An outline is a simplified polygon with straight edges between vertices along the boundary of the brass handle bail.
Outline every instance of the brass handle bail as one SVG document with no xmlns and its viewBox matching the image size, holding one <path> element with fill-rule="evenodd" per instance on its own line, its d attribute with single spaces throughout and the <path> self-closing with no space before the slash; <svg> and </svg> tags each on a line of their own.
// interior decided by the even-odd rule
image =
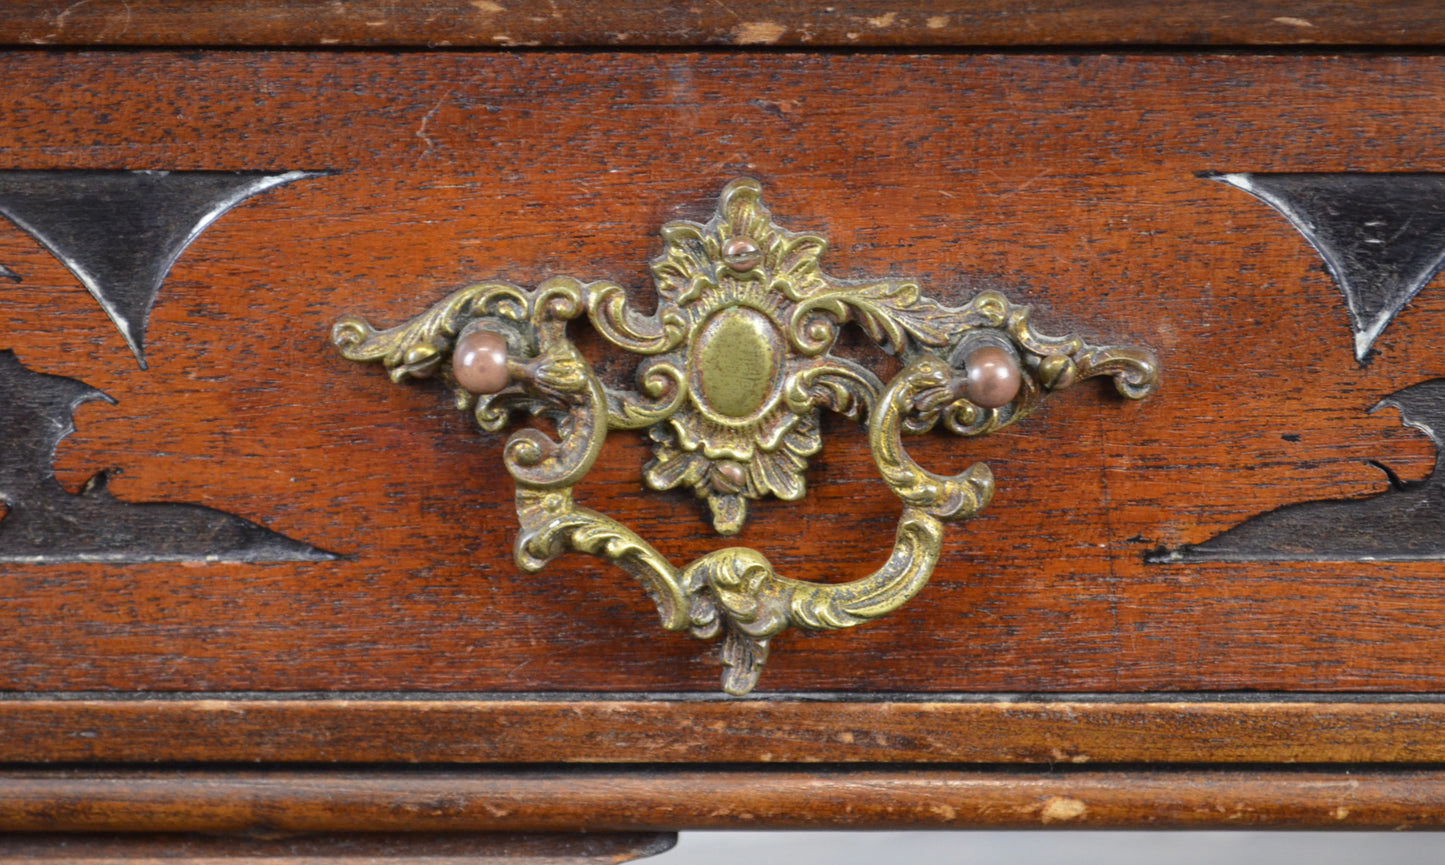
<svg viewBox="0 0 1445 865">
<path fill-rule="evenodd" d="M 1092 347 L 1076 336 L 1048 337 L 1029 328 L 1029 311 L 988 290 L 958 309 L 942 306 L 905 278 L 846 283 L 827 276 L 818 264 L 827 244 L 821 237 L 787 231 L 773 222 L 756 181 L 744 177 L 728 184 L 709 223 L 675 222 L 663 226 L 664 253 L 651 263 L 659 301 L 653 315 L 636 313 L 619 284 L 555 278 L 530 291 L 499 281 L 461 289 L 407 323 L 379 332 L 354 315 L 339 319 L 331 336 L 345 358 L 383 362 L 394 381 L 439 375 L 453 385 L 459 409 L 473 412 L 483 431 L 498 432 L 517 410 L 554 417 L 561 435 L 556 440 L 533 428 L 516 431 L 507 442 L 503 460 L 516 482 L 520 527 L 514 558 L 531 573 L 570 549 L 612 561 L 639 580 L 657 605 L 664 627 L 708 640 L 722 635 L 723 689 L 734 696 L 749 693 L 758 681 L 773 636 L 787 628 L 832 629 L 855 626 L 898 609 L 925 586 L 941 554 L 943 521 L 967 519 L 989 503 L 994 477 L 982 462 L 951 478 L 932 474 L 910 459 L 901 438 L 939 426 L 964 437 L 990 433 L 1024 418 L 1048 394 L 1089 376 L 1110 375 L 1123 396 L 1142 399 L 1157 385 L 1157 361 L 1144 347 Z M 871 453 L 884 480 L 904 504 L 892 552 L 879 571 L 846 583 L 820 583 L 782 577 L 755 549 L 721 548 L 679 569 L 623 524 L 574 502 L 572 489 L 592 467 L 609 430 L 646 429 L 655 445 L 642 477 L 652 490 L 689 488 L 708 504 L 714 528 L 725 536 L 741 530 L 750 499 L 801 499 L 808 459 L 820 450 L 819 411 L 824 408 L 868 424 Z M 609 343 L 641 357 L 634 390 L 607 390 L 565 333 L 566 323 L 584 315 Z M 905 366 L 886 386 L 871 370 L 831 352 L 842 327 L 851 322 Z"/>
</svg>

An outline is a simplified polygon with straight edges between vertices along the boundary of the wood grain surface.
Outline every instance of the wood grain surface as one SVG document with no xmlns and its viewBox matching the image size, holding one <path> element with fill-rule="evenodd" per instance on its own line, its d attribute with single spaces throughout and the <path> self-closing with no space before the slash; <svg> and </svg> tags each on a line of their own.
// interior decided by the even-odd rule
<svg viewBox="0 0 1445 865">
<path fill-rule="evenodd" d="M 261 830 L 230 834 L 128 832 L 108 834 L 7 833 L 0 837 L 0 864 L 64 861 L 68 865 L 105 865 L 124 862 L 130 865 L 182 861 L 198 865 L 233 862 L 255 865 L 487 865 L 494 862 L 515 865 L 611 865 L 659 854 L 675 846 L 675 833 L 649 833 L 531 834 L 500 832 L 377 833 L 364 831 L 345 834 L 285 833 Z"/>
<path fill-rule="evenodd" d="M 669 764 L 694 763 L 937 763 L 1065 765 L 1260 764 L 1437 764 L 1445 761 L 1445 704 L 1413 702 L 1211 701 L 1159 697 L 1149 701 L 862 701 L 626 699 L 264 699 L 33 699 L 0 701 L 0 760 L 9 763 L 182 763 L 361 764 L 380 761 L 421 764 L 592 763 Z"/>
<path fill-rule="evenodd" d="M 1129 773 L 1053 771 L 983 771 L 964 769 L 674 769 L 591 769 L 466 772 L 447 769 L 361 772 L 224 771 L 9 771 L 0 777 L 0 828 L 7 832 L 160 832 L 255 833 L 263 837 L 289 833 L 522 831 L 619 832 L 759 827 L 772 829 L 1163 828 L 1289 828 L 1388 829 L 1439 828 L 1445 820 L 1445 775 L 1437 771 L 1138 771 Z"/>
<path fill-rule="evenodd" d="M 494 48 L 520 46 L 806 46 L 810 47 L 1031 46 L 1075 47 L 1166 46 L 1189 48 L 1228 46 L 1438 46 L 1445 42 L 1445 15 L 1436 4 L 1414 0 L 1251 2 L 1247 0 L 1201 0 L 1165 6 L 1148 0 L 1063 0 L 1059 2 L 1017 2 L 1013 0 L 847 0 L 825 3 L 736 0 L 726 3 L 672 3 L 665 0 L 618 0 L 603 4 L 581 0 L 553 0 L 544 6 L 512 0 L 418 0 L 406 3 L 369 0 L 320 4 L 298 0 L 96 0 L 79 4 L 57 0 L 9 0 L 0 12 L 0 43 L 16 45 L 207 46 L 385 46 Z"/>
<path fill-rule="evenodd" d="M 343 361 L 326 341 L 331 322 L 346 312 L 396 324 L 462 285 L 499 276 L 528 286 L 556 273 L 624 282 L 644 309 L 663 222 L 707 218 L 724 183 L 743 174 L 758 178 L 780 224 L 829 237 L 825 266 L 838 277 L 910 275 L 951 303 L 990 287 L 1035 305 L 1040 328 L 1153 346 L 1164 365 L 1163 391 L 1148 402 L 1127 405 L 1104 386 L 1075 387 L 1021 425 L 982 441 L 929 437 L 909 445 L 935 471 L 989 460 L 1000 490 L 981 517 L 950 530 L 934 581 L 903 611 L 856 631 L 778 637 L 760 690 L 913 692 L 1436 691 L 1445 672 L 1445 588 L 1439 563 L 1145 565 L 1146 550 L 1196 542 L 1286 502 L 1368 495 L 1386 487 L 1377 459 L 1411 481 L 1431 472 L 1433 447 L 1392 412 L 1365 413 L 1382 396 L 1436 374 L 1445 293 L 1427 288 L 1387 329 L 1369 366 L 1354 363 L 1343 302 L 1316 255 L 1276 212 L 1197 171 L 1442 171 L 1445 61 L 1434 57 L 904 56 L 657 54 L 33 53 L 0 57 L 0 169 L 332 170 L 236 206 L 195 241 L 173 268 L 152 314 L 146 372 L 78 281 L 22 231 L 0 225 L 0 261 L 22 280 L 0 282 L 0 333 L 28 367 L 89 382 L 119 401 L 84 405 L 58 455 L 59 476 L 72 490 L 101 468 L 122 500 L 199 502 L 346 557 L 325 563 L 8 566 L 0 575 L 0 689 L 24 691 L 715 691 L 714 646 L 660 631 L 647 598 L 621 572 L 575 554 L 526 576 L 510 560 L 515 520 L 498 437 L 478 434 L 434 384 L 392 385 L 381 371 Z M 876 478 L 861 430 L 830 418 L 804 503 L 757 505 L 742 536 L 790 576 L 839 580 L 876 568 L 901 508 Z M 641 437 L 615 434 L 579 497 L 633 526 L 678 564 L 721 546 L 689 494 L 643 494 Z M 624 382 L 632 365 L 584 339 L 603 374 Z"/>
</svg>

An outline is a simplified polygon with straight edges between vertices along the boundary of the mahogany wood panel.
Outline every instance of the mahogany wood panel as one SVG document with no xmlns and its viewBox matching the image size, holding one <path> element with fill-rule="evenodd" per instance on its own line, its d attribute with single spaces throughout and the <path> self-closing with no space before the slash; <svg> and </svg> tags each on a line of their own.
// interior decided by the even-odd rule
<svg viewBox="0 0 1445 865">
<path fill-rule="evenodd" d="M 473 773 L 444 770 L 369 772 L 233 771 L 229 772 L 11 771 L 0 777 L 0 829 L 9 832 L 265 832 L 647 831 L 760 827 L 773 829 L 1159 828 L 1438 828 L 1445 824 L 1445 774 L 1438 771 L 1267 771 L 1005 772 L 958 769 L 822 769 L 771 771 L 725 769 L 625 770 L 610 768 Z"/>
<path fill-rule="evenodd" d="M 1231 45 L 1438 46 L 1445 43 L 1445 13 L 1427 0 L 1370 0 L 1366 2 L 1209 0 L 1167 6 L 1144 0 L 1063 0 L 1059 2 L 1015 2 L 1011 0 L 845 0 L 827 3 L 736 0 L 726 3 L 673 3 L 666 0 L 554 0 L 542 6 L 517 0 L 419 0 L 402 4 L 378 0 L 324 4 L 295 0 L 97 0 L 81 4 L 55 0 L 9 0 L 0 14 L 0 43 L 19 45 L 203 46 L 386 46 L 494 48 L 500 46 L 807 46 L 811 47 L 922 46 L 1220 46 Z"/>
<path fill-rule="evenodd" d="M 1193 702 L 1159 697 L 1153 702 L 955 702 L 755 701 L 678 699 L 362 700 L 195 699 L 187 700 L 33 700 L 0 702 L 0 762 L 124 763 L 190 762 L 363 763 L 381 760 L 410 763 L 862 763 L 1089 764 L 1445 763 L 1445 704 L 1414 702 Z"/>
<path fill-rule="evenodd" d="M 489 833 L 383 833 L 362 831 L 343 835 L 264 833 L 257 832 L 228 835 L 172 833 L 75 834 L 9 833 L 0 837 L 0 864 L 61 861 L 71 865 L 95 865 L 181 861 L 193 863 L 233 862 L 260 865 L 461 865 L 504 863 L 511 865 L 605 865 L 656 855 L 675 846 L 675 833 L 526 834 L 501 832 Z"/>
<path fill-rule="evenodd" d="M 1377 493 L 1386 483 L 1369 459 L 1385 460 L 1407 481 L 1430 473 L 1434 448 L 1391 412 L 1365 413 L 1381 396 L 1436 374 L 1445 292 L 1425 290 L 1386 331 L 1369 366 L 1354 363 L 1342 299 L 1314 253 L 1276 212 L 1197 171 L 1442 171 L 1445 61 L 1435 57 L 879 56 L 664 54 L 32 53 L 0 58 L 0 169 L 334 170 L 236 206 L 195 241 L 173 268 L 152 312 L 146 372 L 75 278 L 23 232 L 0 225 L 0 260 L 23 280 L 0 282 L 0 333 L 28 367 L 89 382 L 119 401 L 84 405 L 57 461 L 69 488 L 108 467 L 117 498 L 204 503 L 346 557 L 324 563 L 9 566 L 0 575 L 0 687 L 9 690 L 354 691 L 714 691 L 714 646 L 659 631 L 647 598 L 620 572 L 577 555 L 525 576 L 510 561 L 514 519 L 499 437 L 479 435 L 434 384 L 392 385 L 381 371 L 342 361 L 326 341 L 332 321 L 348 312 L 395 324 L 462 285 L 496 276 L 529 286 L 554 273 L 622 281 L 647 306 L 647 266 L 666 220 L 706 218 L 729 178 L 757 176 L 780 223 L 830 238 L 824 266 L 839 277 L 910 275 L 951 303 L 992 287 L 1035 305 L 1040 328 L 1152 345 L 1164 363 L 1164 389 L 1144 404 L 1125 404 L 1104 387 L 1075 388 L 1025 423 L 984 441 L 929 437 L 910 445 L 925 465 L 947 471 L 987 458 L 1000 490 L 982 516 L 950 531 L 934 581 L 905 610 L 856 631 L 777 638 L 763 691 L 1136 692 L 1259 690 L 1433 692 L 1445 676 L 1445 584 L 1438 563 L 1145 565 L 1146 550 L 1197 542 L 1282 503 Z M 900 508 L 874 476 L 861 431 L 830 419 L 804 503 L 758 505 L 743 536 L 789 575 L 826 580 L 861 574 L 880 563 Z M 635 527 L 677 563 L 722 546 L 687 493 L 643 494 L 641 437 L 615 435 L 580 497 Z M 602 359 L 604 373 L 622 381 L 631 366 Z"/>
</svg>

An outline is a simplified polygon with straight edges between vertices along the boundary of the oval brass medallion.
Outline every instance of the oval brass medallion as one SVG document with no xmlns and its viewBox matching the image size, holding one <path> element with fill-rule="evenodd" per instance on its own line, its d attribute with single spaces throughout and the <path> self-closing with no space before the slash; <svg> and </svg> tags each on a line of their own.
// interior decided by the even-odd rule
<svg viewBox="0 0 1445 865">
<path fill-rule="evenodd" d="M 707 408 L 725 417 L 740 419 L 750 417 L 770 401 L 780 360 L 776 328 L 766 316 L 749 308 L 732 308 L 720 311 L 705 325 L 696 342 L 694 359 L 696 392 L 700 402 Z"/>
</svg>

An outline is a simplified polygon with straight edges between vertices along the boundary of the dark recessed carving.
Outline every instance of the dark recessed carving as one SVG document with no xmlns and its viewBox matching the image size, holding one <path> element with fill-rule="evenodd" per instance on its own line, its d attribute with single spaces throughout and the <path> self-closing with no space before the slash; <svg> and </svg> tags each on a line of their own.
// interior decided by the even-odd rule
<svg viewBox="0 0 1445 865">
<path fill-rule="evenodd" d="M 1357 360 L 1365 361 L 1374 342 L 1394 317 L 1445 265 L 1445 173 L 1209 173 L 1202 176 L 1234 185 L 1274 207 L 1298 229 L 1325 260 L 1327 268 L 1345 296 L 1354 337 L 1353 349 Z"/>
<path fill-rule="evenodd" d="M 211 223 L 240 202 L 267 189 L 325 172 L 292 171 L 281 173 L 205 171 L 105 171 L 83 170 L 31 171 L 0 171 L 0 213 L 32 236 L 58 258 L 88 289 L 118 328 L 144 369 L 145 332 L 150 310 L 168 272 L 187 246 Z"/>
<path fill-rule="evenodd" d="M 6 510 L 0 521 L 0 562 L 15 563 L 221 561 L 232 562 L 317 561 L 335 559 L 335 555 L 277 533 L 240 517 L 201 505 L 164 502 L 135 503 L 118 500 L 107 491 L 107 472 L 96 473 L 76 494 L 65 489 L 53 474 L 53 458 L 59 442 L 74 430 L 73 411 L 89 401 L 116 402 L 106 394 L 76 379 L 31 371 L 10 350 L 0 351 L 0 499 Z"/>
<path fill-rule="evenodd" d="M 0 279 L 6 279 L 13 282 L 22 282 L 22 277 L 18 274 L 3 265 L 0 265 Z"/>
<path fill-rule="evenodd" d="M 1405 388 L 1380 401 L 1370 412 L 1391 406 L 1400 412 L 1402 423 L 1428 434 L 1436 448 L 1436 465 L 1428 479 L 1404 483 L 1385 463 L 1370 461 L 1385 473 L 1389 487 L 1382 493 L 1358 499 L 1309 501 L 1287 505 L 1254 517 L 1202 543 L 1173 550 L 1160 549 L 1145 557 L 1150 563 L 1183 563 L 1221 561 L 1396 561 L 1445 559 L 1445 466 L 1441 466 L 1442 450 L 1441 434 L 1445 432 L 1445 378 L 1435 378 Z"/>
</svg>

